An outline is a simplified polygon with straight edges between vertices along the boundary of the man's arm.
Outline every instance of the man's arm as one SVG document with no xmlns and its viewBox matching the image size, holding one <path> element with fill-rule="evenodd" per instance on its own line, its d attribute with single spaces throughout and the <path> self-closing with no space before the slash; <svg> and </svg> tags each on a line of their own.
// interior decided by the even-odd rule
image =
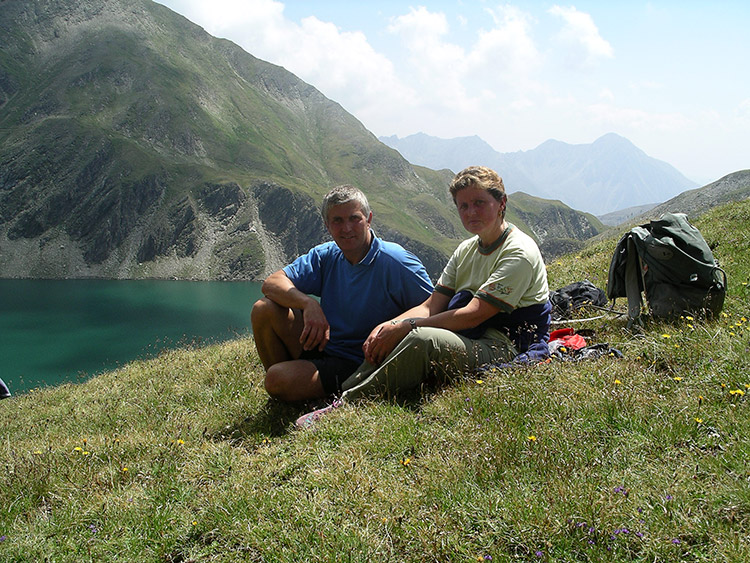
<svg viewBox="0 0 750 563">
<path fill-rule="evenodd" d="M 283 270 L 279 270 L 266 278 L 262 285 L 261 290 L 266 297 L 281 306 L 293 309 L 300 309 L 303 313 L 304 327 L 300 337 L 300 341 L 305 351 L 317 349 L 322 351 L 328 343 L 330 336 L 330 328 L 325 315 L 318 301 L 298 290 Z"/>
</svg>

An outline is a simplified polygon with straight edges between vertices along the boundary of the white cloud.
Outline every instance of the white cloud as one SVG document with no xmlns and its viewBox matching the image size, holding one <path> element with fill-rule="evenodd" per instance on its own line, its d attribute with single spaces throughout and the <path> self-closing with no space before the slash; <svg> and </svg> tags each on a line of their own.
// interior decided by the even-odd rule
<svg viewBox="0 0 750 563">
<path fill-rule="evenodd" d="M 556 5 L 546 10 L 540 3 L 505 4 L 489 9 L 497 0 L 461 5 L 457 11 L 445 3 L 444 11 L 422 7 L 404 8 L 385 3 L 377 18 L 391 17 L 389 26 L 370 29 L 372 22 L 356 22 L 347 30 L 313 15 L 295 21 L 285 15 L 285 6 L 294 0 L 159 0 L 202 26 L 213 35 L 229 38 L 257 57 L 283 66 L 346 108 L 376 135 L 408 135 L 419 131 L 446 138 L 477 134 L 500 151 L 527 150 L 552 137 L 571 143 L 586 143 L 611 130 L 628 138 L 646 152 L 682 168 L 745 169 L 750 117 L 750 100 L 734 97 L 720 105 L 713 91 L 701 97 L 724 109 L 718 114 L 703 115 L 706 105 L 672 84 L 682 68 L 671 64 L 667 73 L 649 65 L 670 38 L 633 37 L 626 29 L 611 29 L 613 44 L 603 37 L 592 16 L 571 6 Z M 297 0 L 301 12 L 316 14 L 316 4 Z M 595 13 L 612 19 L 611 6 L 597 5 Z M 378 51 L 370 41 L 377 39 L 386 51 Z M 712 65 L 721 64 L 722 57 L 713 57 Z M 593 73 L 599 63 L 613 62 Z M 614 44 L 621 56 L 614 60 Z M 686 100 L 679 107 L 672 100 Z"/>
<path fill-rule="evenodd" d="M 549 9 L 548 13 L 562 18 L 564 24 L 557 37 L 560 42 L 569 49 L 566 59 L 573 66 L 589 66 L 605 58 L 611 58 L 615 55 L 611 44 L 602 37 L 590 14 L 579 11 L 574 7 L 563 7 L 556 5 Z"/>
<path fill-rule="evenodd" d="M 420 108 L 430 108 L 432 118 L 421 120 L 450 136 L 451 127 L 458 126 L 459 135 L 470 119 L 473 124 L 487 119 L 487 107 L 499 113 L 505 111 L 518 101 L 522 105 L 530 105 L 525 93 L 538 88 L 531 77 L 539 65 L 540 58 L 530 34 L 530 18 L 520 10 L 508 6 L 488 11 L 493 25 L 490 29 L 467 30 L 459 17 L 460 39 L 451 29 L 446 15 L 423 7 L 411 8 L 408 13 L 392 19 L 388 30 L 402 41 L 406 54 L 405 60 L 401 62 L 399 77 L 421 93 Z M 420 130 L 429 130 L 425 125 Z"/>
<path fill-rule="evenodd" d="M 746 98 L 740 102 L 736 108 L 734 113 L 737 121 L 743 124 L 743 127 L 747 127 L 750 123 L 750 98 Z"/>
<path fill-rule="evenodd" d="M 614 101 L 615 97 L 615 96 L 611 89 L 605 87 L 600 90 L 599 96 L 600 98 L 605 100 Z"/>
<path fill-rule="evenodd" d="M 679 113 L 665 113 L 651 112 L 634 108 L 620 107 L 605 103 L 591 104 L 587 109 L 590 119 L 607 127 L 614 131 L 654 130 L 673 131 L 686 130 L 693 120 Z M 626 136 L 626 133 L 620 133 Z"/>
<path fill-rule="evenodd" d="M 213 0 L 209 3 L 204 0 L 163 0 L 166 5 L 178 5 L 182 14 L 201 25 L 212 35 L 229 38 L 256 57 L 280 65 L 320 90 L 328 97 L 342 104 L 347 110 L 364 120 L 371 112 L 370 103 L 413 105 L 414 92 L 396 78 L 392 62 L 374 50 L 362 32 L 343 32 L 335 25 L 312 16 L 303 19 L 297 24 L 284 16 L 284 4 L 273 0 Z"/>
</svg>

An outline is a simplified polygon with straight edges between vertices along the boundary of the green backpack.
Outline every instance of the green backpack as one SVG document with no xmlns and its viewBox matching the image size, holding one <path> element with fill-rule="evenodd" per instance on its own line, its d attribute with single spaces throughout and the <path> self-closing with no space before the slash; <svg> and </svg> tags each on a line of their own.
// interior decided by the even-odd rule
<svg viewBox="0 0 750 563">
<path fill-rule="evenodd" d="M 610 265 L 607 288 L 607 297 L 614 302 L 617 297 L 628 297 L 628 328 L 636 322 L 642 324 L 640 316 L 642 307 L 641 292 L 645 292 L 650 313 L 654 318 L 673 319 L 683 315 L 718 315 L 723 307 L 727 284 L 726 274 L 719 266 L 705 240 L 697 228 L 690 224 L 685 213 L 665 213 L 659 219 L 632 229 L 621 238 L 616 248 Z"/>
</svg>

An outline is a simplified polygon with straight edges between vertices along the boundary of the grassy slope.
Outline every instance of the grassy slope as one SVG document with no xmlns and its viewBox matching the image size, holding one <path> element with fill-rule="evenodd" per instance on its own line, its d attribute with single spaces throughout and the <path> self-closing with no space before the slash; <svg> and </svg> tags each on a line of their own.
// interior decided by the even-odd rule
<svg viewBox="0 0 750 563">
<path fill-rule="evenodd" d="M 624 332 L 622 320 L 604 319 L 583 324 L 624 352 L 626 359 L 605 358 L 576 364 L 556 362 L 463 381 L 400 403 L 376 402 L 343 408 L 306 432 L 292 431 L 290 424 L 303 408 L 270 403 L 263 390 L 258 359 L 249 338 L 205 349 L 171 351 L 152 361 L 134 363 L 81 384 L 35 391 L 0 403 L 0 561 L 106 561 L 479 561 L 750 561 L 750 458 L 747 371 L 750 263 L 750 200 L 718 209 L 696 222 L 730 276 L 725 315 L 713 322 L 685 320 L 672 325 L 654 324 L 640 337 Z M 548 265 L 552 288 L 587 277 L 603 288 L 614 238 Z"/>
</svg>

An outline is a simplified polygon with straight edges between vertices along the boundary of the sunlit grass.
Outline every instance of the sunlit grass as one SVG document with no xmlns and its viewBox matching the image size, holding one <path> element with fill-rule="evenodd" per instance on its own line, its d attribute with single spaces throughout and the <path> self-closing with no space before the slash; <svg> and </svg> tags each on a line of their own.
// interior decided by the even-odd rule
<svg viewBox="0 0 750 563">
<path fill-rule="evenodd" d="M 251 338 L 201 349 L 167 351 L 154 360 L 133 363 L 84 383 L 36 391 L 0 402 L 0 561 L 542 561 L 750 561 L 750 459 L 747 356 L 750 347 L 748 237 L 750 203 L 720 209 L 698 224 L 729 274 L 730 289 L 723 316 L 711 321 L 686 317 L 673 323 L 648 323 L 642 335 L 626 332 L 622 318 L 610 316 L 576 325 L 591 330 L 591 340 L 616 346 L 625 356 L 575 362 L 554 361 L 536 366 L 490 372 L 395 402 L 377 401 L 345 406 L 306 431 L 292 431 L 292 422 L 307 406 L 284 405 L 268 400 L 262 386 L 260 365 Z M 614 240 L 549 264 L 552 287 L 587 278 L 603 288 Z"/>
</svg>

